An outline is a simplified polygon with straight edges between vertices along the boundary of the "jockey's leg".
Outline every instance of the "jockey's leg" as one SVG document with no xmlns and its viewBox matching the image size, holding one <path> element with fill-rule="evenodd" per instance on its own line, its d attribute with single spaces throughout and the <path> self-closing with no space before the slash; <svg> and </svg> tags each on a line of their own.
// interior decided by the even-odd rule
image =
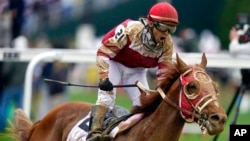
<svg viewBox="0 0 250 141">
<path fill-rule="evenodd" d="M 98 92 L 98 97 L 95 105 L 92 110 L 92 118 L 91 123 L 92 121 L 91 130 L 88 135 L 86 141 L 95 141 L 99 140 L 106 141 L 110 140 L 111 137 L 107 135 L 102 135 L 102 126 L 105 116 L 109 109 L 112 110 L 115 104 L 116 92 L 116 88 L 114 88 L 113 91 L 104 91 L 99 89 Z M 110 81 L 114 84 L 119 84 L 120 80 L 120 72 L 117 66 L 117 63 L 110 61 L 109 73 L 110 73 L 113 75 L 109 77 Z"/>
<path fill-rule="evenodd" d="M 146 75 L 147 75 L 147 70 L 143 69 L 139 69 L 135 70 L 136 69 L 130 71 L 134 71 L 133 73 L 123 74 L 128 77 L 124 77 L 122 80 L 122 82 L 125 84 L 131 84 L 136 82 L 137 81 L 138 81 L 147 88 L 149 88 Z M 126 91 L 126 92 L 128 96 L 132 102 L 132 108 L 131 113 L 137 113 L 137 111 L 139 111 L 141 107 L 140 108 L 141 104 L 140 97 L 141 94 L 138 88 L 136 87 L 127 87 L 123 89 Z"/>
<path fill-rule="evenodd" d="M 86 141 L 96 141 L 101 139 L 102 137 L 102 127 L 105 116 L 108 111 L 108 107 L 107 107 L 103 105 L 96 105 L 92 107 L 91 120 L 91 129 L 86 139 Z"/>
<path fill-rule="evenodd" d="M 95 141 L 99 139 L 102 139 L 102 141 L 107 141 L 108 139 L 106 138 L 111 138 L 107 135 L 101 135 L 102 133 L 103 132 L 98 129 L 101 129 L 103 122 L 105 116 L 108 111 L 108 109 L 112 110 L 115 104 L 116 92 L 116 88 L 114 88 L 113 91 L 104 91 L 99 89 L 98 92 L 98 96 L 95 107 L 98 107 L 96 111 L 94 107 L 92 110 L 92 118 L 93 116 L 91 130 L 88 136 L 87 137 L 86 141 Z M 109 75 L 109 80 L 115 85 L 119 84 L 120 80 L 121 80 L 121 76 L 119 68 L 119 63 L 115 62 L 111 60 L 108 60 L 109 66 L 109 74 L 113 74 L 111 75 Z M 96 131 L 95 128 L 95 127 L 98 127 Z M 99 122 L 97 123 L 94 122 Z"/>
</svg>

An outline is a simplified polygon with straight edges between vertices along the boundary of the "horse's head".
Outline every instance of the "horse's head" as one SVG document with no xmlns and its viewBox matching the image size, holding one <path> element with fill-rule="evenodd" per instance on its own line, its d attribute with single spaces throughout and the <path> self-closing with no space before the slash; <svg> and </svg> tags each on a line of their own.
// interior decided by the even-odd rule
<svg viewBox="0 0 250 141">
<path fill-rule="evenodd" d="M 177 53 L 176 60 L 178 69 L 180 73 L 179 80 L 180 89 L 179 102 L 179 106 L 173 103 L 165 94 L 161 88 L 156 89 L 162 96 L 164 100 L 179 110 L 180 110 L 182 118 L 187 122 L 197 122 L 200 126 L 203 133 L 207 133 L 211 135 L 216 135 L 222 132 L 224 128 L 225 120 L 226 122 L 227 117 L 224 110 L 220 104 L 218 100 L 219 93 L 218 88 L 216 84 L 205 71 L 206 67 L 207 61 L 205 54 L 203 54 L 202 59 L 200 64 L 190 66 L 185 63 L 179 58 Z"/>
</svg>

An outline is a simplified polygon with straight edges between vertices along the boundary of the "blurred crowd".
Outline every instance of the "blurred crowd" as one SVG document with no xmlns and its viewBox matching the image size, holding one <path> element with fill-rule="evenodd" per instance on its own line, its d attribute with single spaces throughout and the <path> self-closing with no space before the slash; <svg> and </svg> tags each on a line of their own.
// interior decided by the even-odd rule
<svg viewBox="0 0 250 141">
<path fill-rule="evenodd" d="M 0 0 L 0 42 L 1 47 L 7 47 L 11 45 L 11 36 L 15 36 L 9 33 L 12 29 L 11 25 L 13 25 L 13 18 L 15 17 L 19 18 L 17 25 L 21 29 L 19 29 L 22 34 L 26 36 L 31 36 L 35 33 L 42 31 L 46 28 L 58 26 L 60 24 L 69 20 L 80 18 L 84 15 L 94 12 L 100 11 L 111 8 L 115 6 L 124 2 L 128 1 L 130 0 L 101 0 L 103 1 L 97 0 Z M 13 3 L 13 6 L 10 5 Z M 19 14 L 15 15 L 14 13 Z"/>
</svg>

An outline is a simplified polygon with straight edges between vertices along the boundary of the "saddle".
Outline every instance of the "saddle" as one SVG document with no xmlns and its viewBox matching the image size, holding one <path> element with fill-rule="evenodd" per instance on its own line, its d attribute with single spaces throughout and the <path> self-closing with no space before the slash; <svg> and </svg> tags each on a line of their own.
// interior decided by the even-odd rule
<svg viewBox="0 0 250 141">
<path fill-rule="evenodd" d="M 104 123 L 104 131 L 102 132 L 102 136 L 107 136 L 107 135 L 113 138 L 119 134 L 125 131 L 126 131 L 136 124 L 139 121 L 143 118 L 144 114 L 145 113 L 139 113 L 135 114 L 132 114 L 124 115 L 120 117 L 111 117 L 105 121 L 107 123 Z"/>
<path fill-rule="evenodd" d="M 113 116 L 108 117 L 104 122 L 104 129 L 103 127 L 104 131 L 102 133 L 102 135 L 109 135 L 114 128 L 116 127 L 122 122 L 126 120 L 134 114 L 127 113 L 129 114 L 122 115 L 118 115 L 118 116 L 114 114 L 113 115 Z M 111 112 L 112 113 L 116 113 L 112 111 L 118 110 L 117 109 L 117 108 L 116 106 Z"/>
</svg>

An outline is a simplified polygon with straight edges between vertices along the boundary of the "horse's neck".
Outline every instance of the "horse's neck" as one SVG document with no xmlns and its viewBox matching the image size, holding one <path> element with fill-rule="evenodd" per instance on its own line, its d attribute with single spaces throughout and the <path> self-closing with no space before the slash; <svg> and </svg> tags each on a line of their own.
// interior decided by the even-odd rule
<svg viewBox="0 0 250 141">
<path fill-rule="evenodd" d="M 150 123 L 151 124 L 146 126 L 148 126 L 148 128 L 144 128 L 146 133 L 153 132 L 149 134 L 153 135 L 151 136 L 153 137 L 157 137 L 157 140 L 159 141 L 168 139 L 172 141 L 178 141 L 179 138 L 181 134 L 185 122 L 181 117 L 179 110 L 176 109 L 172 106 L 163 100 L 162 101 L 154 113 L 150 115 L 148 119 L 147 119 Z M 169 93 L 167 95 L 169 99 L 178 105 L 179 99 L 179 84 L 177 81 L 171 88 L 169 91 Z"/>
<path fill-rule="evenodd" d="M 166 138 L 171 140 L 172 141 L 178 140 L 182 130 L 185 122 L 184 121 L 181 117 L 180 114 L 180 112 L 164 101 L 163 100 L 157 109 L 151 116 L 151 120 L 158 121 L 154 123 L 156 124 L 150 125 L 153 126 L 153 129 L 157 129 L 157 132 L 154 133 L 158 135 L 157 139 L 161 140 L 159 139 L 165 140 Z"/>
</svg>

